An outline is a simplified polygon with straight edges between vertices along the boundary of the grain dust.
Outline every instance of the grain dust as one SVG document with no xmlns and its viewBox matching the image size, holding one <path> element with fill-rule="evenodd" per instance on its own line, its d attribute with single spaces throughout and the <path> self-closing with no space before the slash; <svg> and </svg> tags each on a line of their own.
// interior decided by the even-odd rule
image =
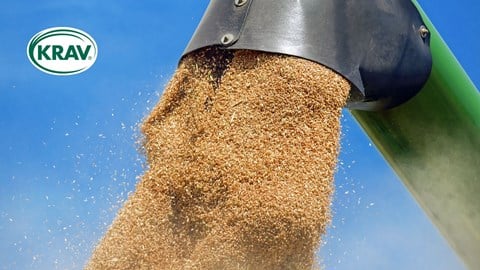
<svg viewBox="0 0 480 270">
<path fill-rule="evenodd" d="M 232 51 L 210 48 L 185 56 L 159 102 L 143 124 L 144 146 L 149 168 L 97 247 L 86 269 L 300 269 L 312 269 L 316 267 L 314 255 L 329 222 L 334 170 L 339 149 L 339 118 L 350 89 L 350 84 L 340 76 L 321 65 L 295 57 L 243 50 Z"/>
</svg>

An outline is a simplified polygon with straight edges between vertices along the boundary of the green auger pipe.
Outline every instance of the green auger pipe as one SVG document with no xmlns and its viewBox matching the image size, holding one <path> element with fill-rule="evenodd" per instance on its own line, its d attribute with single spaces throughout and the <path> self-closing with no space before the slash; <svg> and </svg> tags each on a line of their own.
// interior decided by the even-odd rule
<svg viewBox="0 0 480 270">
<path fill-rule="evenodd" d="M 429 79 L 420 92 L 408 102 L 390 110 L 373 112 L 352 110 L 351 112 L 409 190 L 460 257 L 470 269 L 479 269 L 480 265 L 480 94 L 419 5 L 414 1 L 422 15 L 431 35 L 430 43 L 433 62 L 432 70 Z"/>
</svg>

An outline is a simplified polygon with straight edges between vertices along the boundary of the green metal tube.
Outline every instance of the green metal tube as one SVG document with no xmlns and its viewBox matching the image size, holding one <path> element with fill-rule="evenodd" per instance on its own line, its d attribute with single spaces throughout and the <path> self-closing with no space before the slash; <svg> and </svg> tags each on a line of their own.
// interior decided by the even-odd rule
<svg viewBox="0 0 480 270">
<path fill-rule="evenodd" d="M 427 82 L 419 94 L 405 104 L 390 110 L 377 112 L 350 111 L 397 174 L 456 252 L 470 269 L 478 269 L 480 265 L 480 94 L 419 5 L 415 1 L 431 34 L 431 49 L 433 57 L 433 69 Z"/>
</svg>

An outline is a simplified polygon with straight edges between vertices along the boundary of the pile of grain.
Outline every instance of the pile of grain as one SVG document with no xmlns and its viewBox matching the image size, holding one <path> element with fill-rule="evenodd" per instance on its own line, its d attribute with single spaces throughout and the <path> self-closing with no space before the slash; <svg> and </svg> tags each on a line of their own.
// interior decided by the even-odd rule
<svg viewBox="0 0 480 270">
<path fill-rule="evenodd" d="M 142 130 L 145 136 L 144 146 L 150 167 L 94 252 L 86 269 L 311 269 L 315 266 L 314 255 L 329 220 L 334 170 L 339 147 L 339 118 L 350 89 L 349 83 L 337 74 L 318 64 L 294 57 L 240 50 L 234 52 L 212 48 L 188 55 L 184 58 L 159 103 L 144 122 Z"/>
</svg>

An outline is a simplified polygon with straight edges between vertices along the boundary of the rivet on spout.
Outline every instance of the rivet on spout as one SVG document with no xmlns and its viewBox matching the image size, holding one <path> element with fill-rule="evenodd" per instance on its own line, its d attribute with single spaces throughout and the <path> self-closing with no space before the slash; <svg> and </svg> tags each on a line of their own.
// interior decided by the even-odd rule
<svg viewBox="0 0 480 270">
<path fill-rule="evenodd" d="M 424 39 L 427 38 L 430 32 L 429 31 L 423 24 L 419 29 L 420 36 Z"/>
<path fill-rule="evenodd" d="M 234 37 L 233 34 L 226 34 L 221 37 L 221 43 L 224 45 L 229 45 L 234 41 Z"/>
<path fill-rule="evenodd" d="M 240 7 L 244 5 L 249 1 L 247 0 L 235 0 L 235 6 Z"/>
</svg>

